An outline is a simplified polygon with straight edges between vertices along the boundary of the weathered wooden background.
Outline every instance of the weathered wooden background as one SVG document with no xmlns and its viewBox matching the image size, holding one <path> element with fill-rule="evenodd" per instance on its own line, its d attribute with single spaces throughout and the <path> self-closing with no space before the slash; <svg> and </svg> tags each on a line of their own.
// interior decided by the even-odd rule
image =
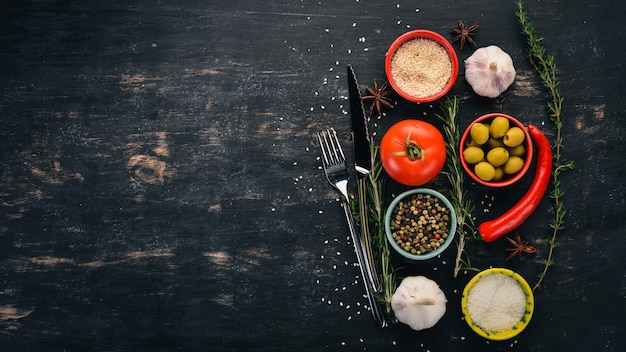
<svg viewBox="0 0 626 352">
<path fill-rule="evenodd" d="M 416 333 L 401 324 L 378 330 L 369 315 L 338 197 L 324 180 L 314 133 L 333 125 L 344 137 L 349 151 L 345 66 L 352 63 L 362 85 L 385 80 L 383 66 L 386 49 L 397 36 L 411 29 L 428 28 L 449 37 L 458 20 L 480 24 L 475 39 L 479 47 L 496 44 L 512 55 L 518 75 L 512 87 L 498 99 L 482 99 L 474 95 L 461 74 L 451 94 L 461 97 L 461 124 L 465 124 L 481 114 L 500 110 L 542 127 L 551 138 L 554 131 L 545 109 L 546 94 L 527 60 L 514 1 L 237 1 L 165 0 L 93 1 L 2 1 L 0 13 L 0 349 L 4 351 L 429 351 L 475 350 L 564 351 L 617 351 L 626 348 L 626 269 L 624 231 L 624 80 L 624 3 L 614 0 L 597 1 L 527 0 L 524 5 L 549 51 L 554 53 L 564 98 L 564 159 L 575 161 L 576 168 L 561 175 L 568 214 L 552 266 L 542 287 L 536 293 L 536 312 L 527 330 L 511 341 L 489 343 L 473 334 L 462 319 L 459 294 L 474 272 L 452 277 L 454 250 L 419 266 L 402 262 L 402 275 L 421 274 L 437 280 L 448 297 L 448 312 L 434 328 Z M 539 248 L 537 254 L 506 262 L 505 241 L 467 243 L 468 255 L 475 267 L 504 266 L 519 271 L 533 284 L 547 254 L 548 222 L 554 212 L 547 197 L 536 212 L 519 230 Z M 470 182 L 467 187 L 475 203 L 477 221 L 497 216 L 524 194 L 533 173 L 506 191 L 488 190 Z M 411 116 L 437 123 L 438 104 L 417 106 L 394 97 L 399 105 L 371 123 L 377 140 L 393 122 Z M 476 49 L 469 45 L 457 51 L 461 62 Z M 388 181 L 388 197 L 405 189 Z M 429 186 L 446 191 L 442 176 Z"/>
</svg>

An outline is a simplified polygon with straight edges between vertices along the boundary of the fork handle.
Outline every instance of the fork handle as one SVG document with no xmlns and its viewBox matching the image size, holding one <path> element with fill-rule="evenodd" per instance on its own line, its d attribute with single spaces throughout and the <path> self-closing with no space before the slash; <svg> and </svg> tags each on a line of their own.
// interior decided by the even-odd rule
<svg viewBox="0 0 626 352">
<path fill-rule="evenodd" d="M 365 288 L 367 297 L 373 316 L 379 327 L 385 327 L 385 318 L 380 306 L 377 301 L 368 278 L 368 274 L 366 264 L 367 259 L 363 250 L 363 244 L 357 231 L 352 214 L 349 203 L 344 201 L 343 204 L 344 211 L 349 227 L 350 232 L 360 269 L 362 278 Z"/>
</svg>

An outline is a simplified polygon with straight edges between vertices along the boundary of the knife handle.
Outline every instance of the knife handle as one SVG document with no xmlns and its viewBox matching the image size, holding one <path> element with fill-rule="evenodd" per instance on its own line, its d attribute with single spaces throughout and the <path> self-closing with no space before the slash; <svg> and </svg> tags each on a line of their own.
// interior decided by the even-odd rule
<svg viewBox="0 0 626 352">
<path fill-rule="evenodd" d="M 375 265 L 375 261 L 372 248 L 370 232 L 369 231 L 368 211 L 367 202 L 367 189 L 366 185 L 367 177 L 362 177 L 357 180 L 358 184 L 358 200 L 359 204 L 361 237 L 360 243 L 365 257 L 365 264 L 367 272 L 367 276 L 375 293 L 380 293 L 383 289 L 380 283 L 378 274 Z"/>
<path fill-rule="evenodd" d="M 344 200 L 343 205 L 344 211 L 349 227 L 350 232 L 360 269 L 362 278 L 365 288 L 368 301 L 374 318 L 380 328 L 384 327 L 386 324 L 384 314 L 379 304 L 377 303 L 375 295 L 373 291 L 366 267 L 367 258 L 365 256 L 365 252 L 363 252 L 363 245 L 354 222 L 354 218 L 350 209 L 350 204 Z"/>
</svg>

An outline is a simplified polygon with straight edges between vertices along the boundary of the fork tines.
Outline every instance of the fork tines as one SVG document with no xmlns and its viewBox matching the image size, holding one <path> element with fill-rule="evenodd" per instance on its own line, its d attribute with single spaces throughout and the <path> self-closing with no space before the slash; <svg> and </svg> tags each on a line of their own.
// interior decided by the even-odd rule
<svg viewBox="0 0 626 352">
<path fill-rule="evenodd" d="M 336 131 L 332 127 L 318 134 L 318 138 L 321 146 L 324 161 L 325 165 L 334 165 L 345 161 L 345 157 L 337 136 Z"/>
</svg>

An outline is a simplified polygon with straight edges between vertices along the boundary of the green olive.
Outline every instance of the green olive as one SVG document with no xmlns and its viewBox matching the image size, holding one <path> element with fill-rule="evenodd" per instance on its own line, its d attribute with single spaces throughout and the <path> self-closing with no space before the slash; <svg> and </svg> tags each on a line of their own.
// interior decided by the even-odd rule
<svg viewBox="0 0 626 352">
<path fill-rule="evenodd" d="M 486 181 L 490 181 L 494 178 L 495 174 L 495 168 L 489 163 L 485 161 L 482 161 L 475 165 L 474 170 L 475 173 L 481 180 Z"/>
<path fill-rule="evenodd" d="M 480 147 L 482 146 L 478 144 L 471 139 L 473 138 L 467 138 L 466 141 L 465 145 L 466 149 L 468 147 L 474 146 L 476 147 Z"/>
<path fill-rule="evenodd" d="M 505 147 L 504 142 L 503 144 L 502 138 L 497 138 L 490 137 L 486 143 L 486 144 L 489 148 L 504 147 Z"/>
<path fill-rule="evenodd" d="M 509 129 L 509 121 L 506 117 L 500 116 L 498 116 L 493 119 L 490 125 L 490 133 L 493 138 L 500 138 L 504 136 L 505 134 Z"/>
<path fill-rule="evenodd" d="M 471 164 L 475 164 L 483 160 L 484 158 L 484 152 L 481 148 L 474 146 L 470 146 L 472 147 L 467 147 L 463 152 L 463 156 L 466 162 Z"/>
<path fill-rule="evenodd" d="M 503 179 L 504 177 L 504 172 L 502 167 L 496 167 L 495 170 L 495 174 L 492 180 L 493 181 L 499 181 Z"/>
<path fill-rule="evenodd" d="M 489 128 L 485 125 L 481 123 L 475 123 L 471 126 L 470 130 L 470 134 L 472 139 L 476 144 L 482 145 L 486 143 L 489 137 Z"/>
<path fill-rule="evenodd" d="M 497 147 L 492 149 L 487 152 L 486 159 L 489 163 L 495 167 L 501 166 L 505 164 L 509 157 L 509 153 L 507 149 L 502 147 Z"/>
<path fill-rule="evenodd" d="M 505 174 L 509 174 L 510 175 L 518 173 L 522 168 L 524 164 L 524 160 L 521 158 L 517 156 L 511 156 L 507 161 L 502 167 Z"/>
<path fill-rule="evenodd" d="M 523 143 L 525 138 L 525 137 L 524 133 L 522 129 L 518 127 L 511 127 L 506 133 L 503 138 L 503 141 L 506 146 L 511 147 L 515 147 Z"/>
<path fill-rule="evenodd" d="M 524 144 L 521 144 L 517 146 L 512 148 L 508 148 L 510 157 L 511 156 L 516 156 L 521 157 L 525 155 L 526 151 Z"/>
<path fill-rule="evenodd" d="M 488 121 L 483 121 L 485 122 L 481 122 L 487 129 L 489 132 L 490 128 L 490 122 Z"/>
</svg>

